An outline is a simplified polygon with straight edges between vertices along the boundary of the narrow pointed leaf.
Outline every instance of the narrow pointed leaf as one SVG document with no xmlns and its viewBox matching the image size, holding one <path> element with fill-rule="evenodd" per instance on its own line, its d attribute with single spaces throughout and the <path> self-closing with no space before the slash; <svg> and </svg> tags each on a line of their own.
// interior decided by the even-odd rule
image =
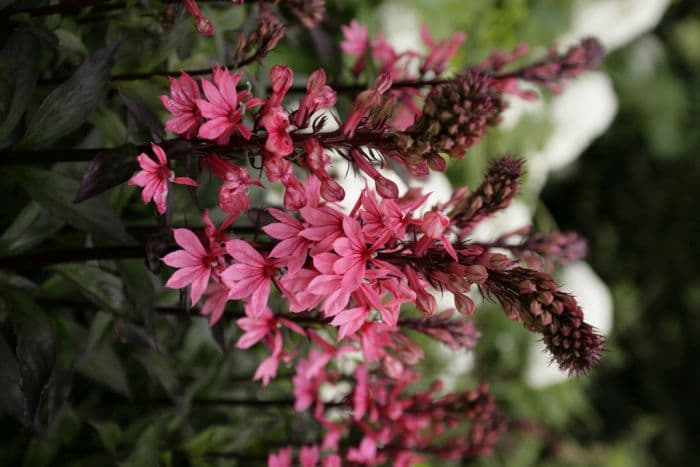
<svg viewBox="0 0 700 467">
<path fill-rule="evenodd" d="M 27 130 L 18 147 L 22 149 L 46 147 L 58 139 L 78 129 L 105 98 L 108 89 L 113 58 L 120 44 L 116 42 L 104 48 L 98 50 L 84 61 L 73 76 L 67 81 L 56 88 L 47 96 L 33 115 Z"/>
</svg>

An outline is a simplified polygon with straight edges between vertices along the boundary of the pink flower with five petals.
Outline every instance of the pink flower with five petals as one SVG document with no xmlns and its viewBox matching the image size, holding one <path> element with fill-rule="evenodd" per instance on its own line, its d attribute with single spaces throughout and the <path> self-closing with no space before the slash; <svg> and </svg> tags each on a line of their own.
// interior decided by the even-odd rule
<svg viewBox="0 0 700 467">
<path fill-rule="evenodd" d="M 145 153 L 138 154 L 137 159 L 142 170 L 138 172 L 129 180 L 128 184 L 143 187 L 142 199 L 145 204 L 153 200 L 159 214 L 164 214 L 167 208 L 168 182 L 192 186 L 199 186 L 197 182 L 188 177 L 175 177 L 173 171 L 168 167 L 168 163 L 166 155 L 162 148 L 152 142 L 151 146 L 153 151 L 157 158 L 157 163 Z"/>
<path fill-rule="evenodd" d="M 168 288 L 179 289 L 191 284 L 190 297 L 193 305 L 197 303 L 207 288 L 209 281 L 212 266 L 216 257 L 206 250 L 197 236 L 190 230 L 183 228 L 173 229 L 175 240 L 182 249 L 170 253 L 161 259 L 168 266 L 179 268 L 170 278 L 166 284 Z"/>
<path fill-rule="evenodd" d="M 202 114 L 208 121 L 201 126 L 198 133 L 199 137 L 215 141 L 219 144 L 227 144 L 233 132 L 237 131 L 246 139 L 250 138 L 252 134 L 251 130 L 243 124 L 243 119 L 245 108 L 263 103 L 260 99 L 247 100 L 248 94 L 238 92 L 236 87 L 242 76 L 241 72 L 230 74 L 227 69 L 222 69 L 217 67 L 212 74 L 213 83 L 206 79 L 202 79 L 202 87 L 207 100 L 197 99 L 195 101 Z"/>
<path fill-rule="evenodd" d="M 283 262 L 277 259 L 265 258 L 246 241 L 236 239 L 226 242 L 226 250 L 236 262 L 227 268 L 221 275 L 222 280 L 230 289 L 229 295 L 230 299 L 248 299 L 250 304 L 253 315 L 262 315 L 266 308 L 270 291 L 270 284 Z"/>
</svg>

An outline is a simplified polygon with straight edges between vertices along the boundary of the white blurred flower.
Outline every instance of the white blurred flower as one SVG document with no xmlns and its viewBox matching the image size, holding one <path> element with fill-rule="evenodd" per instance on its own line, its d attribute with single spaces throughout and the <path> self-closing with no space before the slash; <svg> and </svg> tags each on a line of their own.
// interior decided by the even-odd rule
<svg viewBox="0 0 700 467">
<path fill-rule="evenodd" d="M 575 3 L 571 28 L 562 41 L 562 43 L 572 43 L 586 36 L 596 36 L 608 50 L 612 50 L 625 44 L 641 34 L 655 27 L 658 23 L 669 5 L 670 0 L 580 0 Z"/>
<path fill-rule="evenodd" d="M 483 242 L 493 241 L 501 235 L 531 224 L 532 212 L 530 207 L 524 202 L 518 199 L 516 199 L 511 202 L 510 206 L 478 224 L 470 236 L 476 241 Z"/>
<path fill-rule="evenodd" d="M 609 127 L 617 111 L 618 102 L 610 78 L 602 73 L 596 72 L 583 75 L 567 83 L 562 94 L 554 98 L 549 110 L 552 131 L 542 150 L 533 154 L 529 155 L 527 167 L 529 176 L 528 183 L 529 188 L 538 191 L 542 188 L 549 173 L 563 168 L 578 158 L 587 147 Z"/>
</svg>

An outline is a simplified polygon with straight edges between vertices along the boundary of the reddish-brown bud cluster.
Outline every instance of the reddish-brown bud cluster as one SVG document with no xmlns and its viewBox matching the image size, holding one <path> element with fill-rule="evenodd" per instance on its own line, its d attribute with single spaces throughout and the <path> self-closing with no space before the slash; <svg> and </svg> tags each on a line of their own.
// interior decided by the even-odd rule
<svg viewBox="0 0 700 467">
<path fill-rule="evenodd" d="M 471 231 L 473 227 L 487 217 L 509 206 L 510 202 L 517 193 L 519 188 L 519 179 L 521 175 L 524 161 L 509 156 L 505 156 L 492 162 L 485 176 L 485 180 L 476 191 L 460 200 L 458 200 L 451 210 L 449 216 L 453 221 L 454 225 L 461 229 L 460 235 L 464 236 Z"/>
<path fill-rule="evenodd" d="M 560 54 L 556 50 L 552 50 L 547 58 L 541 61 L 518 71 L 517 76 L 520 79 L 544 85 L 555 91 L 559 91 L 563 80 L 574 77 L 585 71 L 597 69 L 605 54 L 603 46 L 596 38 L 585 38 L 581 43 L 571 47 L 565 52 Z"/>
<path fill-rule="evenodd" d="M 294 14 L 305 27 L 312 28 L 323 20 L 326 15 L 326 7 L 325 0 L 287 0 L 282 4 Z"/>
<path fill-rule="evenodd" d="M 257 26 L 253 31 L 247 34 L 241 34 L 238 39 L 235 58 L 238 63 L 251 59 L 255 60 L 263 58 L 274 49 L 278 42 L 284 35 L 284 26 L 274 16 L 267 14 L 262 14 L 259 19 Z"/>
<path fill-rule="evenodd" d="M 459 317 L 453 318 L 454 313 L 451 309 L 434 315 L 423 318 L 407 320 L 402 321 L 402 326 L 413 329 L 433 337 L 453 349 L 463 348 L 469 350 L 474 349 L 481 335 L 472 321 Z"/>
<path fill-rule="evenodd" d="M 469 433 L 466 439 L 452 445 L 448 443 L 438 448 L 437 455 L 444 458 L 453 458 L 482 456 L 490 454 L 495 443 L 505 428 L 505 420 L 498 410 L 496 406 L 494 397 L 489 393 L 487 384 L 481 384 L 478 388 L 461 393 L 449 394 L 441 399 L 432 402 L 431 412 L 438 416 L 442 415 L 448 420 L 458 414 L 465 413 L 470 424 Z"/>
<path fill-rule="evenodd" d="M 511 250 L 519 259 L 523 261 L 531 267 L 537 269 L 551 269 L 555 266 L 565 265 L 584 258 L 587 254 L 587 241 L 575 232 L 553 232 L 551 233 L 536 233 Z"/>
<path fill-rule="evenodd" d="M 522 322 L 526 329 L 542 334 L 545 345 L 560 368 L 574 374 L 585 373 L 598 363 L 603 349 L 603 340 L 593 327 L 585 322 L 582 310 L 572 296 L 559 291 L 553 278 L 548 274 L 524 268 L 514 268 L 507 270 L 490 270 L 488 279 L 483 286 L 485 291 L 499 301 L 510 318 Z"/>
<path fill-rule="evenodd" d="M 501 93 L 492 86 L 492 78 L 485 74 L 469 71 L 448 82 L 434 87 L 425 99 L 425 105 L 419 119 L 403 133 L 397 136 L 397 143 L 402 152 L 408 154 L 408 166 L 417 165 L 426 160 L 432 167 L 441 164 L 439 154 L 444 153 L 453 158 L 462 158 L 468 148 L 478 142 L 486 131 L 499 123 L 501 114 L 505 107 Z"/>
</svg>

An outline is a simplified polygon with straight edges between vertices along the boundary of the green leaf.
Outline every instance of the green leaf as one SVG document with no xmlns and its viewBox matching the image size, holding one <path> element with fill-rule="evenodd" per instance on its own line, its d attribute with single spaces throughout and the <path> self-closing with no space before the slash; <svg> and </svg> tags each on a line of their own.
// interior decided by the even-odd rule
<svg viewBox="0 0 700 467">
<path fill-rule="evenodd" d="M 211 426 L 207 428 L 182 444 L 182 449 L 192 457 L 199 457 L 203 455 L 208 451 L 225 451 L 227 448 L 237 437 L 239 429 L 230 425 L 220 425 L 216 426 Z"/>
<path fill-rule="evenodd" d="M 35 35 L 27 31 L 16 31 L 10 37 L 0 53 L 0 86 L 7 86 L 8 103 L 1 103 L 0 112 L 0 147 L 6 146 L 6 141 L 19 122 L 27 107 L 33 95 L 39 75 L 38 70 L 41 47 L 39 41 Z"/>
<path fill-rule="evenodd" d="M 41 467 L 50 465 L 61 447 L 69 444 L 77 437 L 80 432 L 81 420 L 74 410 L 65 405 L 58 414 L 45 436 L 33 438 L 27 447 L 23 463 L 24 467 Z"/>
<path fill-rule="evenodd" d="M 78 287 L 86 298 L 93 303 L 106 309 L 118 314 L 123 313 L 124 298 L 121 281 L 118 277 L 95 266 L 84 264 L 72 263 L 53 266 L 50 268 L 59 274 L 68 281 Z"/>
<path fill-rule="evenodd" d="M 112 454 L 116 454 L 116 448 L 122 441 L 123 437 L 123 433 L 119 425 L 113 422 L 99 422 L 93 421 L 89 423 L 97 432 L 105 448 Z"/>
<path fill-rule="evenodd" d="M 76 370 L 86 377 L 92 380 L 105 385 L 115 392 L 127 397 L 131 397 L 131 393 L 125 368 L 123 364 L 111 345 L 104 344 L 99 347 L 87 350 L 76 366 Z"/>
<path fill-rule="evenodd" d="M 24 398 L 24 420 L 30 426 L 36 426 L 36 415 L 46 388 L 51 378 L 56 359 L 57 344 L 55 332 L 52 323 L 39 307 L 25 293 L 11 292 L 6 295 L 11 305 L 11 316 L 17 339 L 16 353 L 19 366 L 19 386 Z"/>
<path fill-rule="evenodd" d="M 135 155 L 138 152 L 136 146 L 129 144 L 122 147 L 108 150 L 98 153 L 90 163 L 84 174 L 78 191 L 74 199 L 74 203 L 80 203 L 122 183 L 126 182 L 134 173 L 138 167 Z"/>
<path fill-rule="evenodd" d="M 3 395 L 0 399 L 0 410 L 14 417 L 19 421 L 23 421 L 23 399 L 19 384 L 20 380 L 19 366 L 15 355 L 2 335 L 0 335 L 0 387 L 2 387 Z"/>
<path fill-rule="evenodd" d="M 127 460 L 121 465 L 127 467 L 135 467 L 160 465 L 159 460 L 161 452 L 161 448 L 165 442 L 166 428 L 165 430 L 166 420 L 162 418 L 148 425 L 139 437 L 133 450 Z"/>
<path fill-rule="evenodd" d="M 45 147 L 62 137 L 79 128 L 89 117 L 105 97 L 108 89 L 113 58 L 119 45 L 118 41 L 98 50 L 84 61 L 73 76 L 67 81 L 59 86 L 45 98 L 31 119 L 26 133 L 18 145 L 22 149 Z"/>
<path fill-rule="evenodd" d="M 165 390 L 170 398 L 175 402 L 181 393 L 180 386 L 173 359 L 165 355 L 148 350 L 149 351 L 133 355 L 143 366 L 151 377 L 158 381 Z"/>
<path fill-rule="evenodd" d="M 123 279 L 127 298 L 129 303 L 133 306 L 134 315 L 139 316 L 145 325 L 146 329 L 153 330 L 154 312 L 153 303 L 155 299 L 154 276 L 146 267 L 143 260 L 119 260 L 117 265 L 120 275 Z"/>
<path fill-rule="evenodd" d="M 94 198 L 78 205 L 72 202 L 73 195 L 78 191 L 79 185 L 77 181 L 57 173 L 30 167 L 14 167 L 5 169 L 6 175 L 24 188 L 32 198 L 58 218 L 79 229 L 96 235 L 123 243 L 133 243 L 134 239 L 128 234 L 117 213 L 112 209 L 110 205 L 100 198 Z"/>
<path fill-rule="evenodd" d="M 33 201 L 25 206 L 6 230 L 0 238 L 0 255 L 7 255 L 18 254 L 35 246 L 54 234 L 65 224 L 50 214 L 37 203 Z"/>
<path fill-rule="evenodd" d="M 59 28 L 53 31 L 59 41 L 59 49 L 66 52 L 83 56 L 88 55 L 88 51 L 82 40 L 72 32 L 66 29 Z"/>
</svg>

